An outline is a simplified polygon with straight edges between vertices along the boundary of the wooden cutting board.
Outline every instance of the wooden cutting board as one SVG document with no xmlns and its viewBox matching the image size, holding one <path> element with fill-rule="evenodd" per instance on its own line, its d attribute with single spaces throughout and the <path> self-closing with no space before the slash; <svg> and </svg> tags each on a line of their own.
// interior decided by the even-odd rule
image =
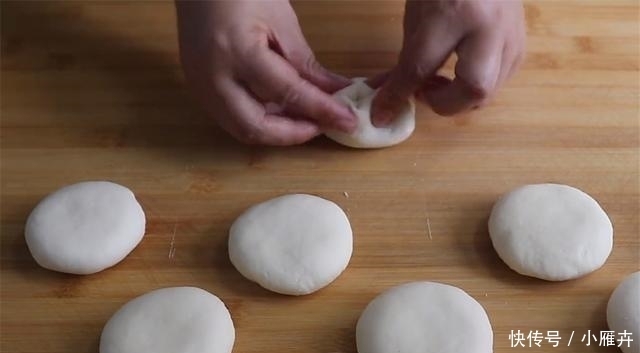
<svg viewBox="0 0 640 353">
<path fill-rule="evenodd" d="M 453 119 L 439 117 L 420 106 L 417 130 L 408 142 L 393 148 L 371 151 L 349 150 L 321 138 L 303 146 L 287 148 L 247 147 L 237 143 L 215 128 L 184 91 L 177 55 L 174 13 L 172 2 L 2 2 L 1 247 L 1 352 L 97 353 L 101 328 L 117 308 L 136 296 L 160 287 L 184 285 L 200 286 L 220 296 L 230 308 L 238 332 L 234 353 L 355 353 L 355 322 L 366 304 L 380 292 L 396 284 L 417 280 L 443 281 L 463 288 L 486 308 L 495 331 L 495 352 L 617 352 L 580 339 L 606 329 L 605 305 L 612 290 L 624 276 L 639 269 L 639 237 L 638 6 L 636 1 L 562 1 L 529 1 L 526 6 L 529 31 L 528 56 L 523 68 L 487 108 Z M 335 283 L 314 295 L 296 298 L 272 294 L 242 278 L 227 260 L 226 235 L 231 222 L 248 206 L 274 196 L 294 192 L 312 193 L 337 202 L 350 215 L 355 236 L 354 253 L 349 267 Z M 497 196 L 520 184 L 541 182 L 568 183 L 593 194 L 612 218 L 615 228 L 615 249 L 604 268 L 584 278 L 564 283 L 549 283 L 516 275 L 499 260 L 489 241 L 485 221 Z M 144 241 L 117 267 L 92 276 L 62 275 L 39 268 L 28 253 L 23 236 L 25 219 L 41 197 L 65 184 L 106 178 L 134 189 L 147 213 L 148 227 Z M 295 4 L 305 33 L 322 64 L 347 76 L 372 75 L 392 66 L 401 42 L 402 3 L 396 2 L 305 2 Z M 511 348 L 510 331 L 525 333 L 559 331 L 562 340 L 556 349 L 544 340 L 541 348 Z"/>
</svg>

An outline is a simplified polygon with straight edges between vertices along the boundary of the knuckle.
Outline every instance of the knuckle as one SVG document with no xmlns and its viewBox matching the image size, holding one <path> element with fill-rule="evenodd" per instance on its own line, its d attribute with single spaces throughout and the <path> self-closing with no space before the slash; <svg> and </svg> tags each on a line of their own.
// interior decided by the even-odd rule
<svg viewBox="0 0 640 353">
<path fill-rule="evenodd" d="M 306 55 L 302 62 L 302 69 L 305 74 L 310 74 L 314 72 L 320 71 L 321 69 L 320 63 L 318 62 L 313 54 L 308 54 L 310 55 Z"/>
<path fill-rule="evenodd" d="M 319 69 L 320 65 L 312 51 L 309 49 L 307 50 L 303 48 L 296 48 L 286 51 L 285 50 L 285 55 L 290 62 L 294 64 L 298 71 L 304 74 L 308 74 L 313 72 Z"/>
<path fill-rule="evenodd" d="M 288 107 L 295 107 L 299 105 L 302 99 L 302 95 L 305 90 L 307 85 L 306 81 L 301 79 L 294 82 L 286 84 L 282 90 L 280 106 L 281 105 L 285 111 Z"/>
<path fill-rule="evenodd" d="M 494 28 L 498 24 L 502 24 L 504 17 L 504 7 L 490 2 L 464 1 L 466 6 L 460 8 L 464 13 L 464 15 L 472 26 L 478 28 Z"/>
</svg>

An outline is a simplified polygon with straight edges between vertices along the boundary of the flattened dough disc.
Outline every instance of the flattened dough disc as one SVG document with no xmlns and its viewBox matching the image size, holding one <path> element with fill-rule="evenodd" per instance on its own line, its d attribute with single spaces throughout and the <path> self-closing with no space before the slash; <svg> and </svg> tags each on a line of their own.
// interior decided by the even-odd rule
<svg viewBox="0 0 640 353">
<path fill-rule="evenodd" d="M 520 187 L 506 194 L 494 205 L 489 221 L 489 232 L 494 247 L 498 254 L 509 267 L 521 274 L 551 281 L 560 281 L 578 278 L 598 269 L 604 264 L 612 250 L 613 242 L 613 227 L 606 213 L 594 199 L 585 193 L 571 186 L 555 184 L 534 184 Z"/>
<path fill-rule="evenodd" d="M 77 274 L 92 274 L 113 266 L 125 258 L 141 241 L 145 231 L 145 215 L 142 208 L 131 191 L 125 187 L 108 181 L 89 181 L 66 186 L 47 196 L 32 211 L 26 223 L 25 232 L 26 242 L 33 257 L 42 267 L 56 271 Z"/>
<path fill-rule="evenodd" d="M 352 231 L 347 217 L 340 207 L 332 202 L 315 196 L 303 194 L 293 194 L 278 197 L 256 205 L 244 212 L 231 226 L 229 238 L 229 254 L 231 261 L 241 274 L 265 288 L 278 293 L 290 295 L 302 295 L 309 294 L 326 286 L 337 278 L 347 266 L 352 253 Z"/>
<path fill-rule="evenodd" d="M 235 338 L 235 331 L 229 311 L 218 297 L 202 289 L 194 287 L 171 287 L 152 291 L 134 299 L 122 306 L 111 318 L 104 327 L 100 342 L 100 353 L 231 353 Z"/>
<path fill-rule="evenodd" d="M 369 303 L 359 319 L 356 327 L 357 349 L 360 353 L 493 353 L 493 333 L 487 314 L 481 305 L 461 289 L 445 284 L 430 282 L 413 282 L 394 287 L 384 292 Z"/>
</svg>

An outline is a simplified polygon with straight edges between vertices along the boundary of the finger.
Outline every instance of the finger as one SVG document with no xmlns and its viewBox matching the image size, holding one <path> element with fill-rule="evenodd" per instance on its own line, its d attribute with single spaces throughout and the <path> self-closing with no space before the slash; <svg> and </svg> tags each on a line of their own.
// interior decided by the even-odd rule
<svg viewBox="0 0 640 353">
<path fill-rule="evenodd" d="M 508 78 L 512 77 L 520 68 L 521 67 L 524 60 L 524 54 L 525 53 L 521 52 L 520 53 L 516 55 L 516 57 L 509 70 Z"/>
<path fill-rule="evenodd" d="M 518 69 L 522 61 L 526 38 L 524 34 L 524 27 L 520 26 L 521 29 L 514 34 L 509 36 L 506 41 L 504 46 L 501 67 L 501 72 L 498 81 L 498 86 L 502 86 L 506 80 L 508 80 Z"/>
<path fill-rule="evenodd" d="M 512 72 L 512 68 L 515 64 L 517 59 L 517 54 L 515 50 L 509 44 L 505 44 L 502 54 L 500 72 L 496 83 L 496 87 L 500 87 L 504 84 L 507 79 L 509 79 Z"/>
<path fill-rule="evenodd" d="M 434 18 L 423 22 L 420 28 L 413 33 L 409 39 L 405 40 L 398 64 L 391 73 L 388 79 L 381 87 L 373 102 L 372 113 L 374 125 L 381 126 L 389 123 L 405 108 L 407 101 L 417 90 L 426 79 L 434 75 L 454 49 L 459 37 L 459 33 L 451 28 L 445 20 L 440 18 Z"/>
<path fill-rule="evenodd" d="M 434 75 L 434 76 L 426 80 L 421 87 L 416 93 L 416 98 L 426 104 L 429 104 L 427 99 L 425 96 L 426 92 L 428 92 L 440 89 L 452 83 L 452 80 L 444 76 L 438 75 Z"/>
<path fill-rule="evenodd" d="M 310 121 L 301 119 L 297 119 L 286 116 L 269 114 L 265 116 L 263 129 L 265 137 L 262 143 L 265 144 L 283 146 L 301 144 L 321 134 L 320 128 L 314 123 Z"/>
<path fill-rule="evenodd" d="M 375 89 L 379 88 L 385 81 L 387 81 L 391 74 L 391 71 L 387 71 L 369 78 L 365 81 L 368 86 Z"/>
<path fill-rule="evenodd" d="M 269 50 L 259 50 L 247 64 L 248 70 L 244 72 L 242 79 L 252 92 L 265 102 L 274 102 L 278 104 L 290 115 L 304 117 L 317 123 L 324 128 L 333 128 L 348 132 L 352 131 L 356 124 L 356 118 L 348 108 L 308 81 L 300 77 L 298 73 L 284 58 Z"/>
<path fill-rule="evenodd" d="M 332 72 L 325 68 L 316 60 L 314 56 L 311 56 L 306 59 L 303 59 L 292 61 L 292 65 L 300 72 L 301 77 L 307 80 L 325 92 L 329 93 L 333 93 L 348 86 L 352 83 L 350 79 Z"/>
<path fill-rule="evenodd" d="M 519 69 L 524 61 L 526 49 L 526 33 L 524 27 L 520 32 L 518 37 L 517 48 L 517 52 L 515 60 L 509 70 L 509 77 L 513 76 Z"/>
<path fill-rule="evenodd" d="M 320 134 L 320 129 L 316 124 L 303 120 L 296 120 L 289 117 L 273 114 L 266 114 L 264 106 L 255 100 L 240 84 L 230 79 L 221 82 L 218 91 L 222 93 L 224 103 L 229 115 L 226 119 L 218 119 L 221 126 L 239 140 L 246 143 L 253 144 L 280 145 L 293 145 L 305 142 Z"/>
<path fill-rule="evenodd" d="M 476 33 L 464 39 L 457 50 L 458 58 L 455 70 L 455 79 L 449 84 L 423 93 L 434 111 L 441 115 L 452 115 L 482 105 L 494 92 L 499 76 L 502 57 L 503 41 L 499 35 L 490 32 L 488 33 Z"/>
<path fill-rule="evenodd" d="M 351 84 L 351 80 L 345 77 L 332 72 L 324 67 L 317 61 L 296 20 L 295 24 L 285 23 L 285 28 L 278 29 L 275 34 L 277 43 L 284 58 L 299 72 L 300 76 L 326 92 L 332 93 Z"/>
</svg>

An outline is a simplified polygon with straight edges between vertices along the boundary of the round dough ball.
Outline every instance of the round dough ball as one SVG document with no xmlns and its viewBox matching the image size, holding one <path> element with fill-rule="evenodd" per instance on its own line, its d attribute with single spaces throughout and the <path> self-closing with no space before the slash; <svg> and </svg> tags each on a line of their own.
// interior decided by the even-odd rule
<svg viewBox="0 0 640 353">
<path fill-rule="evenodd" d="M 625 278 L 614 291 L 610 298 L 607 308 L 607 321 L 610 330 L 615 332 L 617 340 L 621 337 L 619 334 L 625 331 L 632 335 L 626 336 L 634 340 L 629 344 L 622 342 L 621 350 L 625 353 L 640 353 L 640 270 Z"/>
<path fill-rule="evenodd" d="M 222 301 L 214 295 L 204 290 L 193 287 L 171 287 L 152 291 L 132 300 L 120 308 L 106 324 L 101 335 L 99 353 L 231 353 L 235 338 L 235 329 L 229 312 Z"/>
<path fill-rule="evenodd" d="M 243 276 L 269 290 L 286 295 L 306 295 L 325 287 L 337 278 L 347 266 L 352 253 L 352 231 L 347 217 L 340 207 L 332 202 L 315 196 L 303 194 L 293 194 L 278 197 L 256 205 L 244 212 L 231 226 L 229 238 L 229 255 L 232 263 Z"/>
<path fill-rule="evenodd" d="M 354 78 L 353 84 L 338 91 L 333 96 L 342 102 L 352 110 L 358 121 L 356 130 L 350 134 L 338 131 L 334 131 L 326 132 L 325 135 L 331 139 L 341 144 L 356 148 L 379 148 L 386 147 L 398 144 L 409 138 L 415 129 L 415 105 L 412 100 L 408 100 L 405 110 L 390 124 L 384 127 L 375 127 L 371 121 L 371 105 L 377 91 L 368 86 L 365 78 Z"/>
<path fill-rule="evenodd" d="M 603 265 L 611 252 L 613 243 L 613 227 L 607 215 L 595 200 L 585 193 L 575 188 L 566 185 L 550 184 L 537 184 L 520 187 L 503 196 L 494 206 L 489 221 L 489 232 L 494 247 L 498 254 L 509 267 L 521 274 L 551 281 L 560 281 L 574 279 L 595 271 Z"/>
<path fill-rule="evenodd" d="M 25 230 L 26 242 L 33 257 L 42 267 L 56 271 L 74 274 L 92 274 L 113 266 L 126 257 L 140 242 L 145 232 L 145 213 L 131 191 L 125 187 L 114 183 L 103 181 L 91 181 L 78 183 L 64 187 L 47 196 L 35 208 L 28 217 Z"/>
<path fill-rule="evenodd" d="M 356 329 L 357 349 L 358 353 L 422 353 L 427 352 L 450 353 L 493 353 L 493 332 L 488 316 L 481 305 L 461 289 L 445 284 L 430 282 L 413 282 L 389 289 L 370 302 L 358 320 Z"/>
</svg>

